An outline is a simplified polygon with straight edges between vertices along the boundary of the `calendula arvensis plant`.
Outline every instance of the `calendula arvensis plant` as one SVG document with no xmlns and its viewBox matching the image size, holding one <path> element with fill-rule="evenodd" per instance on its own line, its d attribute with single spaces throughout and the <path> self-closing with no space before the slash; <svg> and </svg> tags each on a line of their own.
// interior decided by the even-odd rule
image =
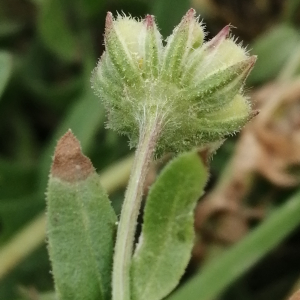
<svg viewBox="0 0 300 300">
<path fill-rule="evenodd" d="M 105 51 L 93 73 L 92 86 L 103 102 L 108 114 L 108 127 L 129 136 L 131 145 L 137 148 L 119 222 L 90 162 L 81 152 L 79 143 L 70 131 L 59 141 L 55 154 L 48 187 L 48 227 L 49 249 L 53 267 L 57 295 L 62 300 L 90 299 L 109 300 L 160 300 L 169 294 L 177 285 L 188 263 L 194 240 L 193 211 L 206 183 L 208 171 L 196 151 L 181 154 L 162 171 L 150 191 L 146 201 L 142 231 L 137 246 L 133 247 L 136 227 L 147 171 L 154 153 L 161 155 L 167 151 L 182 152 L 198 147 L 207 147 L 211 150 L 227 136 L 239 130 L 253 115 L 250 104 L 244 94 L 244 83 L 256 60 L 256 56 L 249 56 L 246 50 L 230 36 L 230 25 L 223 28 L 212 40 L 205 42 L 204 27 L 191 8 L 164 43 L 152 16 L 148 15 L 142 21 L 120 14 L 114 19 L 111 13 L 106 14 Z M 117 227 L 116 241 L 114 234 Z"/>
<path fill-rule="evenodd" d="M 113 281 L 113 300 L 130 299 L 129 273 L 136 223 L 143 191 L 143 186 L 149 163 L 154 153 L 161 154 L 167 151 L 180 152 L 196 147 L 208 146 L 212 148 L 227 136 L 240 130 L 252 116 L 251 107 L 243 92 L 244 83 L 256 60 L 256 56 L 249 56 L 246 50 L 230 36 L 230 25 L 223 28 L 212 40 L 204 42 L 205 34 L 204 27 L 195 14 L 195 9 L 190 9 L 170 36 L 164 42 L 158 30 L 153 16 L 149 15 L 140 20 L 123 15 L 119 15 L 114 19 L 111 13 L 107 13 L 104 39 L 105 51 L 101 57 L 92 77 L 92 86 L 103 102 L 108 114 L 108 127 L 129 136 L 131 146 L 137 146 L 135 159 L 128 188 L 125 197 L 118 229 L 114 260 Z"/>
</svg>

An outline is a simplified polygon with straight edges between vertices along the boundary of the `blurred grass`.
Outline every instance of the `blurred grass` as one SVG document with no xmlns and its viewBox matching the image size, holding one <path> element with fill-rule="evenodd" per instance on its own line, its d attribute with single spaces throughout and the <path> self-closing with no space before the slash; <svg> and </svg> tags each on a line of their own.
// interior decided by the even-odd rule
<svg viewBox="0 0 300 300">
<path fill-rule="evenodd" d="M 193 5 L 201 15 L 201 8 L 206 11 L 208 37 L 213 36 L 228 20 L 242 30 L 238 32 L 241 39 L 245 39 L 251 52 L 258 55 L 257 64 L 249 80 L 249 87 L 261 86 L 276 78 L 299 44 L 299 1 L 294 0 L 286 1 L 280 6 L 280 13 L 272 9 L 275 2 L 264 0 L 257 6 L 258 1 L 223 1 L 222 13 L 218 10 L 220 1 L 157 0 L 153 1 L 137 0 L 116 0 L 112 1 L 98 0 L 1 0 L 0 5 L 0 248 L 6 245 L 17 233 L 45 209 L 44 194 L 54 146 L 57 140 L 70 127 L 82 143 L 84 153 L 90 156 L 94 164 L 99 171 L 129 153 L 127 139 L 105 129 L 105 113 L 99 101 L 90 88 L 90 74 L 103 50 L 103 36 L 106 11 L 130 13 L 134 16 L 143 16 L 147 13 L 155 14 L 161 32 L 165 38 L 188 8 Z M 264 284 L 258 283 L 260 276 L 253 278 L 256 268 L 239 278 L 219 299 L 283 299 L 300 273 L 298 231 L 294 233 L 291 241 L 273 250 L 285 253 L 280 258 L 285 261 L 294 258 L 289 268 L 282 271 L 285 282 L 274 292 L 278 279 L 277 273 L 272 271 L 272 266 L 280 266 L 277 257 L 268 256 L 270 260 L 255 267 L 264 269 L 270 279 Z M 23 261 L 0 282 L 0 299 L 27 299 L 24 295 L 19 293 L 19 286 L 36 289 L 42 292 L 52 290 L 53 286 L 48 259 L 45 246 L 41 246 Z M 247 30 L 243 31 L 247 26 L 232 12 L 243 12 L 250 2 L 257 11 L 264 9 L 264 26 L 258 31 L 254 24 L 250 36 Z M 236 138 L 232 138 L 220 149 L 212 162 L 212 178 L 208 190 L 220 176 L 224 165 L 230 156 L 234 153 Z M 261 191 L 265 194 L 277 191 L 273 204 L 275 209 L 292 193 L 293 189 L 284 190 L 258 179 L 258 191 L 252 197 L 259 195 Z M 120 206 L 120 193 L 113 197 L 115 208 Z M 224 5 L 231 9 L 224 11 Z M 211 9 L 204 9 L 208 4 Z M 258 201 L 253 198 L 249 202 Z"/>
</svg>

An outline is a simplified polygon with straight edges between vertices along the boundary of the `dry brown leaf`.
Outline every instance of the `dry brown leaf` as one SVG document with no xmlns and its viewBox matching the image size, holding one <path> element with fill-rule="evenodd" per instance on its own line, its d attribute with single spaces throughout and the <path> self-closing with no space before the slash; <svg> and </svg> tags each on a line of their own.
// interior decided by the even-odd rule
<svg viewBox="0 0 300 300">
<path fill-rule="evenodd" d="M 298 174 L 293 174 L 291 170 L 300 166 L 300 80 L 298 79 L 288 84 L 273 84 L 264 88 L 252 96 L 261 112 L 245 129 L 242 135 L 240 143 L 243 143 L 244 135 L 252 135 L 252 140 L 253 144 L 251 149 L 256 148 L 256 164 L 252 167 L 276 185 L 285 187 L 297 185 L 300 181 Z"/>
</svg>

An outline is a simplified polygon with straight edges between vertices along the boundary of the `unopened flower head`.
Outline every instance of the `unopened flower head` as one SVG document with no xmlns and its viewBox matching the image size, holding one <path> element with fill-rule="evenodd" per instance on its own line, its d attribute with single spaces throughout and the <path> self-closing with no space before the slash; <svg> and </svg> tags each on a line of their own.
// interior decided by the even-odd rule
<svg viewBox="0 0 300 300">
<path fill-rule="evenodd" d="M 252 116 L 250 104 L 243 94 L 243 85 L 256 60 L 256 56 L 249 56 L 247 52 L 230 37 L 230 26 L 226 26 L 210 41 L 204 42 L 205 32 L 202 24 L 196 16 L 194 10 L 190 9 L 182 19 L 180 23 L 173 31 L 164 44 L 158 30 L 153 16 L 148 15 L 142 20 L 137 20 L 131 17 L 118 15 L 115 20 L 109 12 L 106 18 L 105 41 L 105 51 L 93 73 L 92 80 L 93 87 L 102 100 L 108 112 L 108 127 L 130 136 L 132 146 L 136 145 L 139 136 L 144 129 L 152 124 L 156 124 L 159 136 L 156 149 L 160 152 L 169 151 L 182 151 L 220 141 L 226 136 L 239 130 Z"/>
</svg>

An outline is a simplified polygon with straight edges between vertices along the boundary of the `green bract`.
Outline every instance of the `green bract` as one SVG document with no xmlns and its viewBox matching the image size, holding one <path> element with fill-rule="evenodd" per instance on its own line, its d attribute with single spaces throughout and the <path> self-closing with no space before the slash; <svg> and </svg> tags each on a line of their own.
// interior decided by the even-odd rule
<svg viewBox="0 0 300 300">
<path fill-rule="evenodd" d="M 128 135 L 132 146 L 136 146 L 139 135 L 152 125 L 156 128 L 158 139 L 156 151 L 163 152 L 167 150 L 176 151 L 184 151 L 196 146 L 201 146 L 221 140 L 227 135 L 238 131 L 251 117 L 251 108 L 247 100 L 243 95 L 243 84 L 255 62 L 256 56 L 251 56 L 229 36 L 230 27 L 226 26 L 218 35 L 208 42 L 204 42 L 204 34 L 203 26 L 196 15 L 194 9 L 190 9 L 168 38 L 165 46 L 155 23 L 153 16 L 147 15 L 144 20 L 137 20 L 127 16 L 119 16 L 114 20 L 111 13 L 107 14 L 106 20 L 105 43 L 106 50 L 102 56 L 92 76 L 93 87 L 104 103 L 108 112 L 108 127 Z"/>
</svg>

